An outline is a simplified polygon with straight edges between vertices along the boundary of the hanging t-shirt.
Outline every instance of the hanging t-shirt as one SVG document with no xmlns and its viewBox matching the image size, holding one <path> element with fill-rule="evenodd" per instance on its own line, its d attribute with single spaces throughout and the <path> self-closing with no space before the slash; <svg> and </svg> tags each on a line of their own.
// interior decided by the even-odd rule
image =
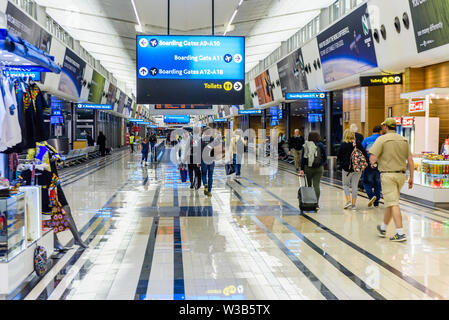
<svg viewBox="0 0 449 320">
<path fill-rule="evenodd" d="M 5 77 L 2 82 L 2 90 L 3 100 L 5 108 L 5 119 L 4 117 L 2 136 L 4 140 L 4 144 L 9 148 L 13 147 L 22 142 L 21 129 L 19 122 L 18 111 L 16 100 L 12 97 L 12 89 L 10 85 L 9 80 Z M 0 151 L 4 151 L 7 149 L 0 149 Z"/>
</svg>

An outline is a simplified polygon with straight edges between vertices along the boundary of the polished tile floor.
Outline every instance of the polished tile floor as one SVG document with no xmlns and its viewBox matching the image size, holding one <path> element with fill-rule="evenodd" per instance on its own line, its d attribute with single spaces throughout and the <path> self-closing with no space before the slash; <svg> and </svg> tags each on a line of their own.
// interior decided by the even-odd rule
<svg viewBox="0 0 449 320">
<path fill-rule="evenodd" d="M 206 198 L 201 190 L 193 192 L 186 183 L 181 183 L 176 167 L 167 161 L 169 150 L 160 164 L 142 168 L 138 155 L 123 151 L 83 166 L 64 170 L 61 175 L 65 192 L 73 211 L 75 219 L 90 248 L 84 251 L 75 246 L 57 259 L 49 273 L 39 281 L 33 280 L 9 298 L 16 299 L 80 300 L 109 299 L 143 300 L 162 299 L 166 300 L 263 299 L 449 299 L 449 226 L 449 211 L 434 209 L 402 201 L 405 226 L 409 241 L 402 243 L 393 243 L 377 236 L 376 226 L 382 219 L 382 209 L 367 209 L 367 199 L 360 197 L 357 212 L 343 210 L 344 196 L 341 187 L 324 178 L 322 189 L 321 211 L 317 214 L 300 215 L 297 206 L 298 176 L 287 165 L 281 164 L 278 170 L 248 165 L 243 167 L 243 177 L 236 181 L 227 178 L 223 166 L 216 164 L 213 198 Z M 66 231 L 61 238 L 63 243 L 69 243 L 72 235 Z M 393 233 L 393 225 L 389 226 L 388 234 Z"/>
</svg>

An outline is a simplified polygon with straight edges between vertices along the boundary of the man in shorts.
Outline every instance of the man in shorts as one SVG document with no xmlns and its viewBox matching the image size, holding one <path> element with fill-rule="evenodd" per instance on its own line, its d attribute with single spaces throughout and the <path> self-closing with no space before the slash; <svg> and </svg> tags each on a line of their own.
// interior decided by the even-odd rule
<svg viewBox="0 0 449 320">
<path fill-rule="evenodd" d="M 407 162 L 410 173 L 409 182 L 409 189 L 413 188 L 414 179 L 413 175 L 414 169 L 414 165 L 409 142 L 402 136 L 396 133 L 396 123 L 395 119 L 389 118 L 382 123 L 382 127 L 385 134 L 378 138 L 370 150 L 370 161 L 373 166 L 376 162 L 381 175 L 381 180 L 384 200 L 386 209 L 383 223 L 377 227 L 380 237 L 386 237 L 386 229 L 392 218 L 396 227 L 395 235 L 390 240 L 396 242 L 402 242 L 407 240 L 403 227 L 402 217 L 399 205 L 400 192 L 407 179 L 406 173 L 407 171 Z"/>
</svg>

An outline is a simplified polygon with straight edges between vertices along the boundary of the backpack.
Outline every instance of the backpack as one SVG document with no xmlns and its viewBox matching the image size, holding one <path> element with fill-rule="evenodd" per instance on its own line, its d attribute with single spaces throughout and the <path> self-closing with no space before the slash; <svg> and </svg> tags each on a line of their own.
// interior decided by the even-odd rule
<svg viewBox="0 0 449 320">
<path fill-rule="evenodd" d="M 41 246 L 37 246 L 35 250 L 34 251 L 34 269 L 36 273 L 39 277 L 43 275 L 47 270 L 47 265 L 48 261 L 46 249 L 45 248 Z"/>
<path fill-rule="evenodd" d="M 317 151 L 316 149 L 314 160 L 312 166 L 312 168 L 318 168 L 322 166 L 323 160 L 323 156 L 321 148 L 319 145 L 315 145 L 317 146 Z"/>
<path fill-rule="evenodd" d="M 363 172 L 368 166 L 367 160 L 366 159 L 363 153 L 358 149 L 357 148 L 355 144 L 354 145 L 354 151 L 352 152 L 351 159 L 352 167 L 354 171 L 354 172 L 358 173 L 359 172 Z"/>
</svg>

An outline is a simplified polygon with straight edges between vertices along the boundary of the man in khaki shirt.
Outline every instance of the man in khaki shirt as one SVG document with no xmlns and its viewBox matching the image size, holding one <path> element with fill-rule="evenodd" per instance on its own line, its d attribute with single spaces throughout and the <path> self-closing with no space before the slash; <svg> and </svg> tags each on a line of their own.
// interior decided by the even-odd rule
<svg viewBox="0 0 449 320">
<path fill-rule="evenodd" d="M 406 236 L 403 229 L 402 217 L 399 205 L 400 191 L 406 181 L 407 162 L 410 173 L 409 182 L 409 189 L 413 188 L 413 180 L 414 164 L 409 143 L 405 138 L 396 133 L 396 121 L 388 117 L 382 125 L 385 134 L 377 139 L 375 143 L 370 150 L 371 155 L 370 160 L 372 166 L 378 163 L 378 168 L 381 174 L 381 180 L 384 200 L 386 208 L 383 224 L 377 227 L 380 237 L 386 237 L 386 229 L 392 218 L 396 226 L 396 231 L 394 236 L 390 240 L 396 242 L 406 241 Z"/>
</svg>

